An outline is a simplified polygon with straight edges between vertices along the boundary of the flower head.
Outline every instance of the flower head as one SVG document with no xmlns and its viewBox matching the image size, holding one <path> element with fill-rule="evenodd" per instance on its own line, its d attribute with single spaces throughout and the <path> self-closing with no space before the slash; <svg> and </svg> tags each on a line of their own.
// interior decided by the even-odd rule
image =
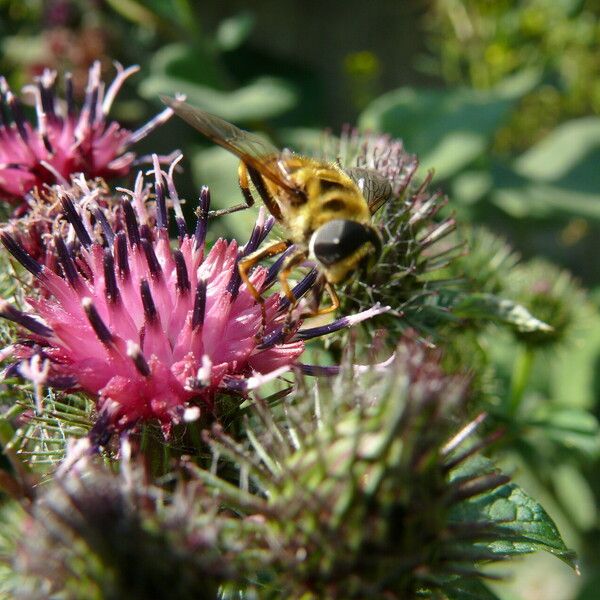
<svg viewBox="0 0 600 600">
<path fill-rule="evenodd" d="M 213 599 L 217 597 L 218 584 L 234 577 L 235 552 L 224 553 L 219 542 L 227 536 L 215 509 L 190 486 L 186 488 L 180 483 L 175 491 L 167 491 L 149 482 L 149 474 L 138 461 L 123 461 L 119 474 L 96 460 L 82 460 L 77 467 L 38 491 L 27 516 L 20 512 L 11 515 L 10 559 L 13 568 L 2 587 L 10 590 L 13 598 L 41 599 L 56 596 L 71 598 L 125 598 L 141 600 L 147 598 Z"/>
<path fill-rule="evenodd" d="M 207 253 L 204 246 L 210 193 L 204 187 L 200 197 L 200 215 L 194 234 L 188 234 L 173 178 L 173 167 L 165 174 L 154 156 L 154 203 L 148 202 L 151 190 L 140 173 L 134 189 L 119 201 L 123 217 L 110 223 L 105 208 L 74 204 L 66 188 L 62 197 L 62 208 L 69 227 L 54 235 L 52 242 L 55 268 L 38 262 L 8 233 L 1 234 L 4 245 L 33 276 L 45 298 L 27 298 L 32 311 L 26 314 L 2 300 L 0 314 L 28 330 L 27 340 L 16 344 L 12 352 L 18 360 L 11 370 L 25 377 L 31 370 L 29 362 L 48 364 L 46 383 L 68 389 L 81 389 L 96 396 L 99 413 L 98 427 L 102 433 L 130 428 L 140 421 L 158 420 L 165 430 L 198 410 L 185 411 L 193 406 L 212 411 L 216 392 L 226 390 L 240 394 L 292 367 L 303 350 L 305 340 L 350 324 L 380 311 L 376 308 L 354 317 L 340 319 L 324 327 L 297 331 L 299 322 L 290 321 L 288 304 L 276 292 L 266 297 L 262 308 L 240 279 L 237 264 L 240 258 L 256 249 L 275 223 L 261 211 L 248 243 L 242 247 L 219 238 Z M 269 269 L 258 267 L 250 274 L 253 287 L 264 292 L 275 280 L 281 260 Z M 172 248 L 168 237 L 167 196 L 175 209 L 179 237 L 176 250 Z M 307 292 L 316 279 L 314 269 L 295 287 L 297 298 Z"/>
<path fill-rule="evenodd" d="M 518 340 L 533 348 L 542 349 L 552 349 L 564 344 L 569 345 L 582 333 L 584 326 L 594 310 L 588 303 L 584 292 L 570 273 L 544 260 L 537 258 L 516 265 L 507 281 L 509 290 L 526 307 L 547 326 L 544 328 L 515 330 L 515 335 Z"/>
<path fill-rule="evenodd" d="M 355 368 L 343 368 L 338 378 L 318 386 L 313 393 L 302 390 L 286 402 L 285 420 L 277 416 L 267 403 L 254 403 L 257 418 L 247 448 L 232 438 L 215 422 L 210 440 L 216 460 L 228 459 L 253 482 L 243 481 L 239 491 L 215 473 L 193 468 L 193 472 L 232 513 L 246 517 L 239 520 L 240 555 L 247 559 L 247 581 L 253 592 L 257 572 L 262 574 L 260 598 L 401 598 L 433 597 L 460 585 L 460 576 L 480 577 L 482 563 L 510 558 L 506 548 L 524 535 L 508 516 L 531 501 L 479 454 L 499 437 L 499 430 L 479 439 L 475 435 L 485 415 L 459 426 L 456 418 L 464 411 L 470 390 L 465 377 L 444 375 L 439 353 L 429 351 L 416 341 L 408 340 L 399 346 L 394 363 L 357 376 Z M 500 514 L 492 509 L 501 505 L 512 508 Z M 557 554 L 573 560 L 566 547 Z M 532 548 L 522 545 L 518 552 L 529 552 Z M 491 538 L 498 542 L 497 546 L 486 544 Z"/>
<path fill-rule="evenodd" d="M 418 166 L 418 158 L 406 152 L 401 141 L 382 134 L 361 134 L 354 130 L 345 130 L 339 140 L 329 140 L 325 148 L 325 155 L 336 157 L 344 168 L 359 174 L 366 168 L 381 178 L 380 186 L 387 181 L 389 198 L 376 211 L 372 221 L 379 227 L 384 243 L 381 257 L 376 267 L 348 284 L 340 293 L 343 310 L 351 312 L 376 302 L 390 305 L 394 309 L 386 315 L 384 322 L 387 329 L 392 332 L 404 331 L 411 328 L 421 331 L 429 331 L 449 311 L 440 301 L 449 284 L 439 273 L 459 254 L 460 247 L 447 238 L 455 230 L 455 219 L 439 215 L 449 200 L 441 193 L 428 191 L 431 173 L 418 185 L 413 184 Z"/>
<path fill-rule="evenodd" d="M 0 123 L 0 197 L 14 203 L 22 202 L 26 194 L 44 184 L 65 183 L 73 173 L 83 173 L 86 178 L 102 177 L 107 178 L 122 176 L 128 173 L 136 156 L 129 147 L 171 116 L 170 108 L 163 111 L 143 127 L 133 132 L 124 128 L 118 123 L 108 121 L 108 112 L 124 80 L 139 69 L 135 66 L 124 69 L 117 64 L 117 76 L 106 91 L 100 76 L 100 63 L 96 61 L 90 69 L 85 99 L 81 110 L 77 111 L 73 98 L 73 88 L 70 76 L 66 77 L 66 96 L 64 104 L 59 102 L 56 95 L 56 72 L 47 70 L 37 79 L 36 84 L 27 86 L 24 91 L 34 96 L 37 121 L 36 127 L 25 119 L 21 102 L 13 93 L 4 79 L 0 80 L 2 115 Z"/>
<path fill-rule="evenodd" d="M 102 179 L 86 180 L 83 174 L 73 175 L 69 184 L 57 184 L 45 186 L 39 190 L 34 190 L 26 196 L 27 213 L 12 218 L 1 228 L 7 232 L 36 260 L 53 268 L 57 267 L 53 239 L 55 235 L 62 236 L 72 244 L 77 242 L 72 233 L 72 229 L 63 211 L 63 198 L 68 197 L 72 204 L 80 209 L 81 215 L 98 215 L 101 207 L 101 215 L 105 217 L 113 228 L 118 228 L 118 220 L 123 221 L 121 203 L 117 201 L 106 183 Z M 97 217 L 95 224 L 90 223 L 91 228 L 101 240 L 102 233 L 100 222 Z"/>
</svg>

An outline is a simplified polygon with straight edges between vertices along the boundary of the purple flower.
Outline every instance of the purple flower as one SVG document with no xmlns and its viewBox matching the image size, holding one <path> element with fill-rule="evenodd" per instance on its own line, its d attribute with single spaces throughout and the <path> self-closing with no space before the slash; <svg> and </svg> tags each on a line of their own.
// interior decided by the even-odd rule
<svg viewBox="0 0 600 600">
<path fill-rule="evenodd" d="M 107 117 L 112 104 L 123 82 L 140 68 L 135 66 L 124 69 L 117 64 L 117 75 L 107 90 L 100 78 L 100 62 L 96 61 L 90 69 L 85 98 L 82 108 L 78 112 L 74 103 L 71 76 L 66 76 L 66 97 L 64 102 L 59 102 L 56 93 L 56 72 L 47 70 L 36 80 L 36 84 L 24 87 L 24 91 L 34 96 L 37 119 L 36 127 L 26 120 L 20 100 L 13 94 L 4 78 L 0 80 L 0 197 L 12 203 L 21 203 L 26 194 L 44 184 L 66 184 L 72 174 L 83 173 L 87 179 L 96 177 L 109 178 L 123 176 L 130 171 L 136 155 L 128 149 L 173 114 L 170 109 L 166 109 L 137 131 L 131 132 L 115 121 L 110 122 Z"/>
<path fill-rule="evenodd" d="M 128 429 L 140 421 L 158 420 L 167 435 L 171 426 L 201 409 L 212 411 L 216 393 L 226 390 L 241 394 L 293 367 L 303 350 L 305 340 L 347 326 L 381 311 L 378 307 L 348 318 L 342 318 L 326 326 L 297 331 L 300 323 L 290 318 L 287 300 L 276 293 L 264 294 L 276 278 L 278 262 L 269 269 L 260 266 L 250 274 L 255 289 L 263 290 L 265 319 L 260 306 L 242 282 L 236 265 L 241 257 L 257 249 L 275 223 L 262 209 L 246 246 L 218 239 L 208 252 L 204 251 L 209 199 L 208 189 L 201 190 L 199 219 L 193 236 L 188 233 L 173 179 L 174 163 L 165 175 L 154 156 L 154 202 L 148 202 L 152 191 L 139 173 L 134 189 L 119 202 L 124 219 L 109 223 L 108 208 L 74 203 L 65 187 L 61 205 L 69 227 L 53 236 L 54 268 L 36 261 L 8 231 L 1 238 L 8 251 L 33 275 L 43 297 L 26 299 L 32 310 L 26 314 L 2 300 L 0 315 L 21 325 L 28 335 L 11 349 L 17 361 L 8 372 L 27 377 L 33 372 L 43 375 L 47 384 L 60 388 L 84 390 L 97 398 L 100 429 L 105 432 Z M 175 250 L 168 239 L 167 200 L 174 206 L 179 237 Z M 310 290 L 315 280 L 314 269 L 295 286 L 298 298 Z"/>
</svg>

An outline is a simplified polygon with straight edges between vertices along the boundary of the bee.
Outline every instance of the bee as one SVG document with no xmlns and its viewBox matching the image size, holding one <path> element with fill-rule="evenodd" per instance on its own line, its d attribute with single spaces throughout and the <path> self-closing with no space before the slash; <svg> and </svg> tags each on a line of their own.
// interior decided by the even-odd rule
<svg viewBox="0 0 600 600">
<path fill-rule="evenodd" d="M 212 216 L 227 214 L 251 207 L 255 200 L 250 188 L 251 183 L 269 211 L 287 234 L 287 239 L 274 242 L 242 258 L 239 262 L 239 274 L 252 296 L 262 305 L 263 301 L 259 291 L 250 283 L 249 272 L 259 261 L 282 253 L 292 245 L 296 248 L 286 257 L 279 272 L 279 280 L 282 291 L 294 307 L 297 301 L 288 281 L 291 272 L 307 260 L 315 262 L 321 276 L 320 282 L 331 299 L 331 305 L 324 307 L 316 307 L 311 313 L 311 317 L 336 311 L 340 304 L 334 286 L 344 282 L 359 272 L 371 268 L 378 260 L 382 250 L 382 237 L 370 218 L 392 195 L 392 188 L 388 180 L 374 171 L 360 167 L 344 170 L 336 164 L 295 154 L 288 150 L 281 150 L 254 134 L 240 129 L 226 121 L 177 99 L 161 97 L 162 101 L 173 109 L 177 115 L 212 141 L 228 150 L 240 159 L 238 177 L 244 203 L 213 212 Z"/>
</svg>

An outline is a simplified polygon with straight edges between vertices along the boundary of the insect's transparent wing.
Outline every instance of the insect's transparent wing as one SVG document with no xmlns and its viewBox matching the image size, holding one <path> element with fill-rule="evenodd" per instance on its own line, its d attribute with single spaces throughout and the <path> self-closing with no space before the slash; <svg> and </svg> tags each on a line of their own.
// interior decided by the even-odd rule
<svg viewBox="0 0 600 600">
<path fill-rule="evenodd" d="M 389 180 L 375 170 L 362 167 L 355 167 L 344 170 L 359 188 L 367 201 L 371 215 L 373 214 L 392 197 L 393 193 Z"/>
<path fill-rule="evenodd" d="M 177 115 L 212 141 L 228 150 L 237 156 L 245 163 L 275 183 L 291 192 L 295 191 L 288 183 L 285 178 L 285 174 L 278 168 L 276 160 L 264 160 L 274 158 L 280 154 L 279 148 L 255 134 L 241 129 L 219 117 L 197 108 L 183 101 L 161 95 L 161 100 L 170 107 Z"/>
</svg>

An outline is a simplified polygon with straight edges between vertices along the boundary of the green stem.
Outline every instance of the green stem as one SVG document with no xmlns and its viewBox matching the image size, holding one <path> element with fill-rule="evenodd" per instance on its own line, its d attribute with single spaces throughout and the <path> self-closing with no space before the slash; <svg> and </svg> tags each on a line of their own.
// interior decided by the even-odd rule
<svg viewBox="0 0 600 600">
<path fill-rule="evenodd" d="M 524 345 L 519 348 L 514 364 L 512 376 L 510 393 L 507 404 L 507 414 L 512 417 L 516 415 L 522 402 L 526 388 L 530 378 L 533 366 L 535 354 L 531 347 Z"/>
<path fill-rule="evenodd" d="M 14 438 L 15 432 L 9 420 L 4 415 L 0 419 L 0 450 L 7 458 L 16 473 L 18 474 L 21 481 L 25 481 L 27 475 L 30 471 L 30 469 L 26 462 L 23 461 L 11 446 L 11 443 Z M 22 412 L 22 406 L 18 412 L 14 407 L 8 411 L 7 414 L 14 415 L 15 413 Z"/>
<path fill-rule="evenodd" d="M 194 36 L 201 35 L 200 22 L 199 16 L 192 3 L 188 0 L 175 0 L 174 7 L 178 15 L 178 21 L 180 25 L 184 26 L 190 35 Z"/>
</svg>

